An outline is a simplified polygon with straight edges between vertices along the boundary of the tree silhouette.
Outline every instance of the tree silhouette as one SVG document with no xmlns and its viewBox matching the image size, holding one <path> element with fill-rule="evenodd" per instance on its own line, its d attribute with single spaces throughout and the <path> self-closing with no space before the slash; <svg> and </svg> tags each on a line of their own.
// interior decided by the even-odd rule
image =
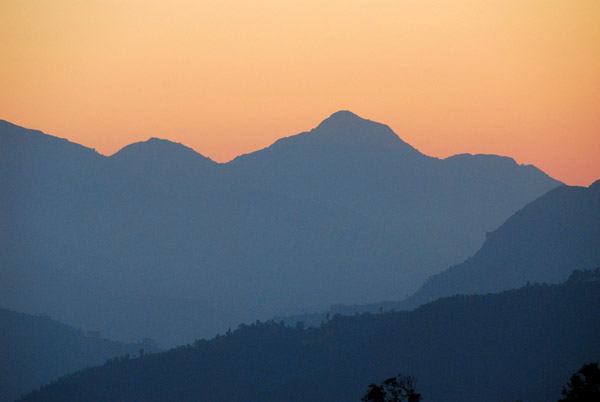
<svg viewBox="0 0 600 402">
<path fill-rule="evenodd" d="M 415 391 L 415 387 L 416 381 L 414 377 L 410 376 L 403 376 L 399 374 L 398 376 L 389 378 L 380 384 L 382 385 L 370 384 L 367 393 L 360 400 L 364 402 L 420 402 L 422 399 L 421 395 Z"/>
<path fill-rule="evenodd" d="M 578 372 L 572 375 L 566 387 L 562 391 L 563 398 L 560 399 L 559 402 L 577 402 L 600 401 L 600 369 L 597 363 L 589 363 L 580 368 Z"/>
</svg>

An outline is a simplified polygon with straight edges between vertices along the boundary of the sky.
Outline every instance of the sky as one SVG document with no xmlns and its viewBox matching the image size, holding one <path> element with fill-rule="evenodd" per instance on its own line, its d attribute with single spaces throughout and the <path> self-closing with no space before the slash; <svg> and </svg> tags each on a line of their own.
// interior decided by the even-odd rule
<svg viewBox="0 0 600 402">
<path fill-rule="evenodd" d="M 309 130 L 337 110 L 350 110 L 362 117 L 388 124 L 402 139 L 428 155 L 442 158 L 459 153 L 486 153 L 510 156 L 522 164 L 532 164 L 569 185 L 589 185 L 600 176 L 600 0 L 491 0 L 299 1 L 223 0 L 219 1 L 91 0 L 1 0 L 0 9 L 0 119 L 71 140 L 109 155 L 130 143 L 156 137 L 178 141 L 219 162 L 266 147 L 279 138 Z"/>
</svg>

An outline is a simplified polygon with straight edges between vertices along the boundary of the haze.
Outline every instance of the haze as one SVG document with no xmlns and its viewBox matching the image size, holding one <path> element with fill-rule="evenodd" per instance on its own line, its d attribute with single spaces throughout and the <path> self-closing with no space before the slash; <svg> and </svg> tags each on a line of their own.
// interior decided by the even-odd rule
<svg viewBox="0 0 600 402">
<path fill-rule="evenodd" d="M 0 55 L 0 118 L 72 140 L 109 155 L 127 144 L 154 136 L 181 142 L 219 162 L 265 147 L 278 138 L 304 131 L 336 110 L 348 109 L 373 120 L 386 122 L 399 136 L 425 154 L 441 157 L 463 152 L 509 155 L 521 163 L 536 165 L 553 177 L 570 185 L 588 185 L 600 176 L 597 156 L 600 146 L 600 2 L 593 0 L 556 1 L 518 0 L 487 1 L 465 0 L 412 0 L 381 2 L 351 1 L 213 1 L 55 1 L 0 3 Z"/>
</svg>

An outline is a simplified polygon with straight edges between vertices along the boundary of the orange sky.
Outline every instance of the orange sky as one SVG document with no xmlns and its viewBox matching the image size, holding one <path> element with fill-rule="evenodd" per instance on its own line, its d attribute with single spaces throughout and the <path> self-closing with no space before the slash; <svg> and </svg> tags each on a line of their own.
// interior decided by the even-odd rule
<svg viewBox="0 0 600 402">
<path fill-rule="evenodd" d="M 74 141 L 110 155 L 126 144 L 153 136 L 180 142 L 219 162 L 268 146 L 278 138 L 309 130 L 338 109 L 348 109 L 366 118 L 388 124 L 399 136 L 425 154 L 444 157 L 457 153 L 491 153 L 512 156 L 520 163 L 534 164 L 554 177 L 571 185 L 588 185 L 600 176 L 600 0 L 527 0 L 263 1 L 43 0 L 29 1 L 5 0 L 0 2 L 0 118 Z"/>
</svg>

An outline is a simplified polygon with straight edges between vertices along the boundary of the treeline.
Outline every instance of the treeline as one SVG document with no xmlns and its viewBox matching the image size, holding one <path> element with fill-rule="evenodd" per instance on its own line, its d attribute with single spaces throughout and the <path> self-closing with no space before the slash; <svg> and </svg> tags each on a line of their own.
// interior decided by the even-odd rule
<svg viewBox="0 0 600 402">
<path fill-rule="evenodd" d="M 412 312 L 392 312 L 376 315 L 336 316 L 318 327 L 289 326 L 272 321 L 243 325 L 211 340 L 202 340 L 162 353 L 114 362 L 78 372 L 25 397 L 20 401 L 129 401 L 200 400 L 223 401 L 359 401 L 367 385 L 388 377 L 390 373 L 411 373 L 418 381 L 419 392 L 429 401 L 554 401 L 559 398 L 566 379 L 582 365 L 600 358 L 598 335 L 600 331 L 600 269 L 593 272 L 576 272 L 562 285 L 528 285 L 522 289 L 487 295 L 449 297 L 427 304 Z"/>
</svg>

